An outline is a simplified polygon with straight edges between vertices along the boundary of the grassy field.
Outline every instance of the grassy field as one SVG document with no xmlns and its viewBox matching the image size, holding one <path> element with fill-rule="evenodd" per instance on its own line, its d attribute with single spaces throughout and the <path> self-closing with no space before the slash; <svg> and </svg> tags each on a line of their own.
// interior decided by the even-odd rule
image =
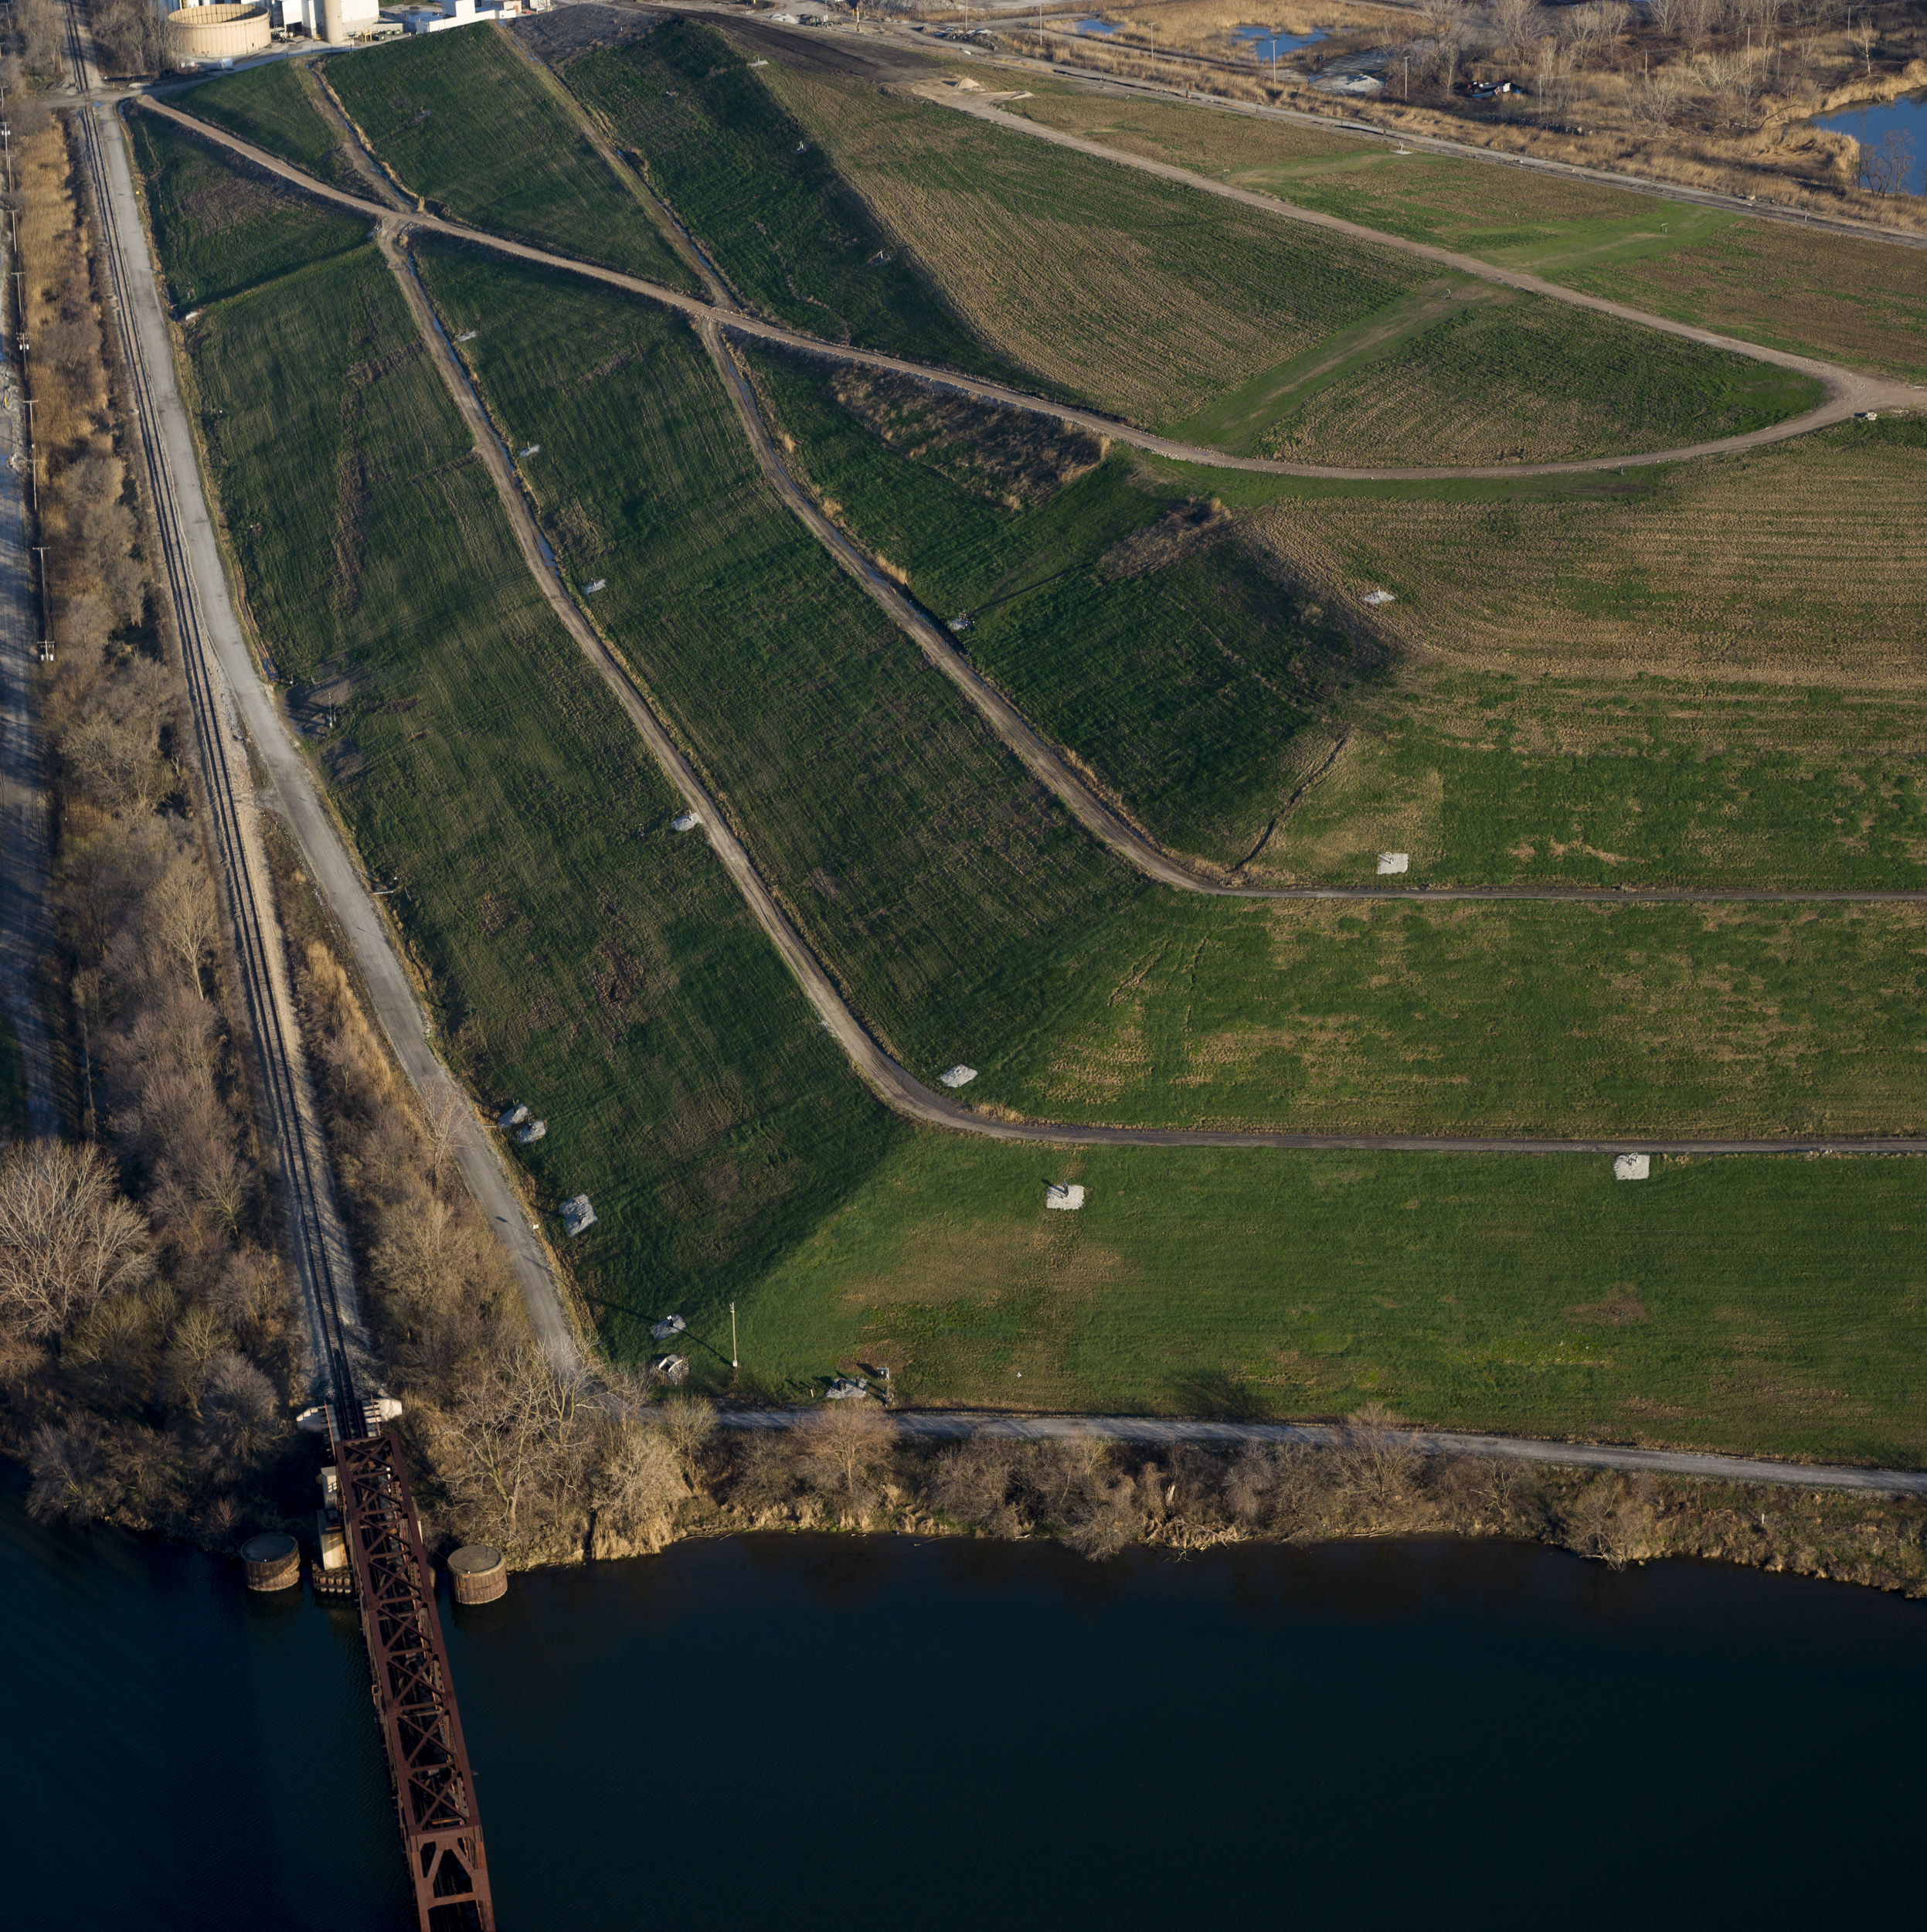
<svg viewBox="0 0 1927 1932">
<path fill-rule="evenodd" d="M 762 85 L 736 49 L 714 29 L 692 21 L 672 20 L 638 42 L 576 56 L 564 70 L 569 87 L 613 127 L 621 144 L 644 157 L 651 182 L 677 210 L 740 297 L 763 312 L 812 333 L 1006 379 L 1021 376 L 960 318 L 922 269 L 916 243 L 904 246 L 880 226 L 859 195 Z"/>
<path fill-rule="evenodd" d="M 146 181 L 149 219 L 161 246 L 169 298 L 178 310 L 212 301 L 361 245 L 368 236 L 369 220 L 349 213 L 321 209 L 265 179 L 231 167 L 219 153 L 181 130 L 149 114 L 137 114 L 129 118 L 135 157 Z"/>
<path fill-rule="evenodd" d="M 499 513 L 372 249 L 212 306 L 192 341 L 192 368 L 218 423 L 212 461 L 256 614 L 270 646 L 345 714 L 320 753 L 371 868 L 403 872 L 404 937 L 485 1099 L 527 1098 L 552 1125 L 530 1162 L 545 1195 L 590 1188 L 603 1223 L 572 1253 L 620 1353 L 646 1346 L 638 1318 L 675 1305 L 690 1316 L 699 1378 L 719 1380 L 729 1298 L 740 1303 L 745 1370 L 769 1389 L 806 1389 L 837 1365 L 889 1361 L 916 1399 L 1195 1413 L 1335 1413 L 1372 1396 L 1436 1423 L 1919 1461 L 1917 1167 L 1902 1161 L 1661 1162 L 1643 1186 L 1615 1186 L 1602 1158 L 1484 1160 L 1126 1149 L 1075 1155 L 896 1130 L 853 1084 L 697 842 L 662 834 L 669 796 L 523 577 Z M 470 257 L 432 266 L 444 298 L 468 286 L 495 318 L 474 345 L 505 379 L 548 338 L 559 363 L 549 389 L 526 377 L 530 416 L 572 435 L 561 402 L 639 430 L 630 381 L 661 413 L 596 504 L 610 519 L 600 536 L 549 502 L 610 582 L 668 563 L 688 503 L 737 521 L 711 580 L 726 583 L 774 539 L 741 477 L 704 444 L 734 450 L 720 412 L 691 400 L 695 360 L 645 309 L 619 364 L 586 386 L 570 359 L 624 345 L 582 341 L 588 317 L 536 283 L 525 316 Z M 760 575 L 750 657 L 807 719 L 786 751 L 799 815 L 857 758 L 872 816 L 902 811 L 906 743 L 823 728 L 839 666 L 870 650 L 858 607 L 827 600 L 793 558 L 787 604 L 761 603 L 779 580 Z M 1382 969 L 1430 944 L 1392 924 L 1361 936 Z M 1820 983 L 1865 936 L 1835 923 L 1800 983 Z M 1082 1215 L 1044 1214 L 1043 1183 L 1069 1177 L 1091 1190 Z M 888 946 L 916 945 L 929 900 L 889 914 Z M 918 716 L 908 679 L 852 723 Z M 1784 947 L 1752 929 L 1711 966 Z M 710 669 L 719 682 L 744 675 L 712 631 Z M 716 468 L 736 480 L 721 503 L 701 481 Z"/>
<path fill-rule="evenodd" d="M 700 284 L 655 225 L 639 185 L 627 179 L 596 150 L 559 90 L 498 26 L 413 37 L 328 62 L 327 78 L 376 151 L 408 188 L 455 219 L 696 293 Z"/>
<path fill-rule="evenodd" d="M 783 1263 L 741 1342 L 746 1368 L 801 1379 L 828 1365 L 885 1364 L 910 1400 L 1143 1413 L 1340 1416 L 1371 1399 L 1431 1423 L 1525 1434 L 1713 1445 L 1919 1465 L 1927 1444 L 1915 1389 L 1927 1332 L 1927 1291 L 1912 1246 L 1921 1225 L 1921 1177 L 1915 1162 L 1745 1159 L 1656 1162 L 1650 1182 L 1616 1184 L 1607 1159 L 1108 1150 L 1067 1153 L 919 1136 L 899 1146 L 846 1206 Z M 1045 1212 L 1044 1182 L 1067 1177 L 1088 1189 L 1078 1215 Z"/>
<path fill-rule="evenodd" d="M 1010 111 L 1125 151 L 1178 165 L 1408 239 L 1426 241 L 1677 319 L 1762 343 L 1919 379 L 1927 361 L 1927 257 L 1921 250 L 1837 236 L 1528 170 L 1421 152 L 1399 155 L 1383 143 L 1177 104 L 1104 96 L 1045 82 Z"/>
<path fill-rule="evenodd" d="M 971 658 L 1166 844 L 1225 865 L 1254 853 L 1259 876 L 1368 879 L 1381 851 L 1402 849 L 1431 881 L 1927 887 L 1927 845 L 1913 791 L 1927 715 L 1911 689 L 1927 553 L 1912 510 L 1921 427 L 1857 425 L 1753 458 L 1592 485 L 1389 486 L 1300 495 L 1305 486 L 1111 456 L 1045 493 L 1011 498 L 1009 482 L 1042 449 L 1036 420 L 967 407 L 913 384 L 883 384 L 804 359 L 763 355 L 753 365 L 800 467 L 850 529 L 942 617 L 969 614 Z M 1179 526 L 1207 492 L 1234 512 L 1120 569 L 1148 526 Z M 1399 600 L 1373 610 L 1361 599 L 1384 586 Z M 1762 528 L 1779 539 L 1765 556 L 1751 547 Z M 1854 567 L 1830 572 L 1819 560 L 1830 549 Z"/>
<path fill-rule="evenodd" d="M 1494 298 L 1488 287 L 1399 255 L 1285 223 L 856 81 L 771 65 L 765 79 L 984 335 L 1055 382 L 1133 420 L 1236 451 L 1286 451 L 1306 461 L 1477 463 L 1670 446 L 1752 429 L 1810 406 L 1818 391 L 1808 380 L 1531 298 Z"/>
<path fill-rule="evenodd" d="M 549 1124 L 549 1138 L 521 1155 L 546 1203 L 586 1189 L 600 1223 L 569 1255 L 619 1352 L 646 1349 L 645 1317 L 724 1309 L 884 1153 L 898 1130 L 857 1085 L 701 839 L 669 831 L 675 799 L 527 576 L 503 514 L 381 258 L 371 247 L 209 308 L 190 339 L 214 471 L 257 624 L 280 666 L 341 719 L 317 750 L 335 798 L 371 876 L 401 876 L 406 889 L 389 900 L 454 1058 L 491 1109 L 518 1098 Z"/>
<path fill-rule="evenodd" d="M 367 185 L 315 101 L 316 84 L 301 63 L 280 60 L 201 84 L 178 98 L 173 104 L 271 153 L 295 163 L 324 182 L 351 192 L 367 194 Z"/>
</svg>

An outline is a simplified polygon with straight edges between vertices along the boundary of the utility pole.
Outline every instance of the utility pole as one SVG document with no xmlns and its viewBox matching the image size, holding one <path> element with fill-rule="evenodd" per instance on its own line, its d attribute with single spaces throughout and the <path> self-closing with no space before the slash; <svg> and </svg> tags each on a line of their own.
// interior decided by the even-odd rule
<svg viewBox="0 0 1927 1932">
<path fill-rule="evenodd" d="M 730 1305 L 732 1326 L 732 1372 L 740 1368 L 738 1356 L 736 1304 L 732 1301 Z"/>
<path fill-rule="evenodd" d="M 47 591 L 44 546 L 36 546 L 36 552 L 39 559 L 43 620 L 43 637 L 41 655 L 41 662 L 52 663 L 54 657 L 54 641 L 53 634 L 50 603 Z"/>
</svg>

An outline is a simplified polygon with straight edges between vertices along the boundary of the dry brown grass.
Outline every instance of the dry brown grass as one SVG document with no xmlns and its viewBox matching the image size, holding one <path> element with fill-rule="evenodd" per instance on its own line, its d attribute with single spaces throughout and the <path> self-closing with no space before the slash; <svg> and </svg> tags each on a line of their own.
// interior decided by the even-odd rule
<svg viewBox="0 0 1927 1932">
<path fill-rule="evenodd" d="M 1247 535 L 1348 609 L 1381 585 L 1397 595 L 1374 619 L 1388 640 L 1433 662 L 1523 673 L 1630 679 L 1636 673 L 1905 693 L 1917 691 L 1927 665 L 1927 527 L 1919 514 L 1927 450 L 1851 425 L 1756 453 L 1679 469 L 1636 502 L 1513 503 L 1346 498 L 1283 502 L 1249 513 Z"/>
</svg>

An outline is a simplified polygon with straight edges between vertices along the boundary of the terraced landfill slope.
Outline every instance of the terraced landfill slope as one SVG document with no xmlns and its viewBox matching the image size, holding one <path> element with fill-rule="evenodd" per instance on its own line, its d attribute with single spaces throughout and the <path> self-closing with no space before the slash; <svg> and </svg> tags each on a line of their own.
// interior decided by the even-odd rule
<svg viewBox="0 0 1927 1932">
<path fill-rule="evenodd" d="M 208 450 L 258 631 L 304 709 L 333 717 L 315 752 L 369 875 L 403 882 L 390 906 L 454 1061 L 491 1109 L 518 1100 L 549 1124 L 547 1138 L 522 1155 L 543 1200 L 590 1192 L 606 1229 L 579 1270 L 615 1346 L 646 1348 L 644 1321 L 672 1303 L 715 1311 L 822 1215 L 899 1131 L 861 1091 L 703 845 L 669 830 L 678 802 L 528 580 L 501 510 L 379 253 L 369 247 L 209 307 L 186 342 L 209 430 Z"/>
<path fill-rule="evenodd" d="M 1371 244 L 1291 226 L 1249 209 L 852 80 L 771 64 L 766 83 L 844 172 L 862 181 L 870 205 L 984 336 L 1050 379 L 1128 419 L 1216 446 L 1334 464 L 1486 463 L 1674 447 L 1752 430 L 1810 407 L 1818 392 L 1810 381 L 1697 345 L 1659 340 L 1628 324 L 1499 291 Z"/>
<path fill-rule="evenodd" d="M 694 292 L 700 285 L 652 218 L 643 190 L 598 150 L 573 112 L 550 90 L 509 36 L 491 24 L 472 30 L 412 37 L 328 61 L 325 75 L 372 147 L 406 189 L 463 222 Z"/>
<path fill-rule="evenodd" d="M 1229 1413 L 1334 1413 L 1375 1396 L 1436 1422 L 1917 1460 L 1918 1299 L 1905 1285 L 1919 1181 L 1908 1161 L 1662 1161 L 1643 1187 L 1618 1185 L 1604 1161 L 1126 1148 L 1070 1153 L 901 1128 L 855 1085 L 698 842 L 661 831 L 671 797 L 534 593 L 379 258 L 358 248 L 288 277 L 287 202 L 226 226 L 178 212 L 188 144 L 144 149 L 168 261 L 233 289 L 189 333 L 229 526 L 263 634 L 345 720 L 317 750 L 370 869 L 408 874 L 397 912 L 460 1062 L 485 1103 L 520 1097 L 551 1120 L 551 1140 L 526 1154 L 545 1199 L 587 1185 L 602 1219 L 570 1252 L 620 1355 L 647 1346 L 639 1318 L 678 1303 L 704 1379 L 738 1299 L 745 1361 L 772 1391 L 800 1390 L 832 1367 L 889 1362 L 916 1398 Z M 673 722 L 763 868 L 862 1010 L 919 1073 L 968 1057 L 988 1107 L 1175 1117 L 1602 1124 L 1907 1124 L 1917 1090 L 1919 914 L 1854 910 L 1222 906 L 1150 889 L 1086 842 L 770 494 L 686 326 L 573 278 L 423 240 L 423 271 L 516 449 L 568 578 Z M 942 607 L 967 599 L 977 627 L 961 638 L 1069 741 L 1116 760 L 1147 814 L 1222 846 L 1346 706 L 1409 697 L 1405 617 L 1433 580 L 1416 578 L 1366 634 L 1342 602 L 1347 519 L 1513 519 L 1530 583 L 1562 517 L 1594 533 L 1671 501 L 1665 490 L 1322 493 L 1225 480 L 1236 532 L 1167 556 L 1169 474 L 967 412 L 931 428 L 923 401 L 763 358 L 758 371 L 805 471 Z M 1692 809 L 1768 794 L 1784 807 L 1770 834 L 1749 821 L 1725 858 L 1742 872 L 1847 806 L 1861 730 L 1825 716 L 1842 753 L 1796 809 L 1778 775 L 1806 690 L 1768 691 L 1755 769 L 1714 760 Z M 1494 811 L 1524 769 L 1559 813 L 1585 809 L 1599 775 L 1490 725 L 1470 747 Z M 1878 869 L 1912 840 L 1912 795 L 1896 762 L 1868 784 L 1865 825 L 1826 862 Z M 1554 694 L 1615 756 L 1660 729 L 1650 709 L 1613 706 L 1605 664 Z M 1527 675 L 1494 655 L 1410 701 L 1409 735 Z M 1480 861 L 1500 833 L 1440 814 L 1460 862 Z M 1354 842 L 1376 806 L 1358 792 L 1326 832 Z M 1293 560 L 1299 536 L 1339 558 L 1329 585 Z M 1079 1215 L 1045 1212 L 1043 1182 L 1084 1183 Z M 1516 634 L 1497 607 L 1483 614 L 1497 655 Z M 1596 543 L 1584 581 L 1619 583 Z M 1904 437 L 1876 452 L 1909 477 Z"/>
</svg>

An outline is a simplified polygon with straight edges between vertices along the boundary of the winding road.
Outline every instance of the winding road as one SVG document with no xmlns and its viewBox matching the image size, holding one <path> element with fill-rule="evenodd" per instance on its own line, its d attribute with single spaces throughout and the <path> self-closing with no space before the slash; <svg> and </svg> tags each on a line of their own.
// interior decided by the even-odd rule
<svg viewBox="0 0 1927 1932">
<path fill-rule="evenodd" d="M 1526 899 L 1586 897 L 1623 903 L 1634 895 L 1472 887 L 1449 892 L 1365 887 L 1247 888 L 1204 879 L 1152 845 L 1094 795 L 1006 701 L 967 665 L 942 634 L 816 509 L 777 459 L 746 382 L 722 345 L 724 331 L 939 381 L 979 398 L 1080 422 L 1103 433 L 1157 442 L 1091 412 L 1072 412 L 994 383 L 833 344 L 746 315 L 723 299 L 709 300 L 495 236 L 430 213 L 376 217 L 382 246 L 508 514 L 525 563 L 549 603 L 694 813 L 744 900 L 861 1077 L 899 1115 L 933 1127 L 1004 1141 L 1065 1145 L 1127 1145 L 1476 1153 L 1915 1154 L 1927 1152 L 1927 1139 L 1905 1136 L 1673 1140 L 1311 1134 L 1135 1128 L 1002 1120 L 978 1113 L 917 1080 L 871 1036 L 779 903 L 726 815 L 707 793 L 647 692 L 573 599 L 545 559 L 532 509 L 505 447 L 395 241 L 401 228 L 441 233 L 622 288 L 688 316 L 712 350 L 771 482 L 843 564 L 859 577 L 936 664 L 967 693 L 1020 758 L 1095 835 L 1151 876 L 1184 889 L 1247 897 Z M 304 192 L 368 214 L 368 202 L 325 185 L 248 143 L 148 97 L 141 104 Z M 1636 894 L 1694 901 L 1729 897 L 1769 901 L 1921 898 L 1921 893 L 1779 894 L 1677 893 Z M 1862 380 L 1850 371 L 1830 371 L 1844 384 Z M 1215 452 L 1193 451 L 1193 460 L 1221 461 Z M 1783 359 L 1736 343 L 1742 352 Z M 1927 390 L 1906 393 L 1927 403 Z"/>
</svg>

